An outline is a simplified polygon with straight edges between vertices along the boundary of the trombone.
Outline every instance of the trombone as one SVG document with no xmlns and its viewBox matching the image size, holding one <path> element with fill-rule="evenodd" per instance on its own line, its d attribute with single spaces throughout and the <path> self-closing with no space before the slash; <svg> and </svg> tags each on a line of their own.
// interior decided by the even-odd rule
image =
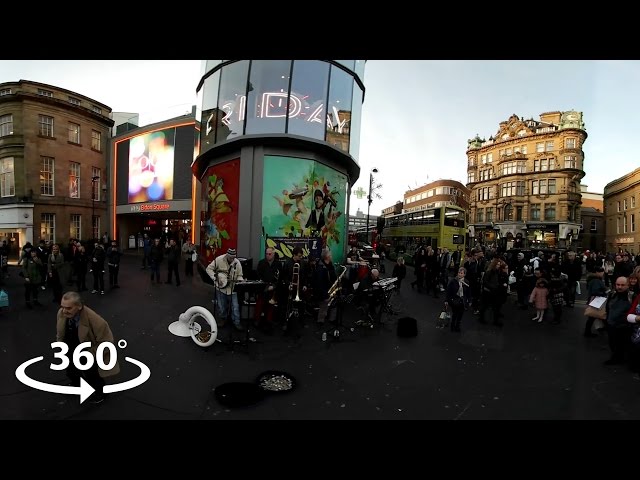
<svg viewBox="0 0 640 480">
<path fill-rule="evenodd" d="M 300 286 L 300 264 L 296 262 L 296 263 L 293 264 L 293 270 L 291 284 L 292 286 L 295 285 L 296 291 L 296 295 L 294 299 L 292 300 L 295 302 L 300 302 L 302 301 L 299 296 Z"/>
<path fill-rule="evenodd" d="M 301 298 L 299 297 L 300 283 L 300 264 L 296 262 L 293 265 L 291 281 L 289 287 L 289 293 L 287 306 L 287 310 L 285 318 L 287 321 L 293 316 L 298 317 L 299 315 L 298 309 L 293 307 L 293 303 L 302 302 Z M 294 288 L 296 289 L 296 293 L 295 298 L 292 298 L 292 293 Z"/>
</svg>

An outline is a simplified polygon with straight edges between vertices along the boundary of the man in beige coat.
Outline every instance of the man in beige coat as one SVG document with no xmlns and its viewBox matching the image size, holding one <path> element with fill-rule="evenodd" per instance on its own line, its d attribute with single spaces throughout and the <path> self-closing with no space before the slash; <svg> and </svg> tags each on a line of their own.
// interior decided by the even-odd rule
<svg viewBox="0 0 640 480">
<path fill-rule="evenodd" d="M 114 338 L 108 323 L 94 311 L 84 305 L 81 296 L 75 291 L 64 293 L 60 302 L 60 308 L 57 314 L 57 330 L 56 339 L 66 343 L 69 347 L 68 355 L 70 362 L 66 370 L 67 375 L 73 386 L 80 386 L 81 377 L 96 390 L 89 399 L 93 403 L 101 403 L 105 397 L 103 390 L 105 384 L 104 377 L 111 376 L 119 373 L 120 369 L 117 361 L 112 369 L 106 371 L 99 368 L 96 361 L 90 369 L 81 371 L 74 366 L 72 361 L 74 349 L 83 342 L 91 342 L 89 350 L 95 358 L 98 346 L 103 342 L 114 343 Z M 109 364 L 110 349 L 103 349 L 104 364 Z"/>
</svg>

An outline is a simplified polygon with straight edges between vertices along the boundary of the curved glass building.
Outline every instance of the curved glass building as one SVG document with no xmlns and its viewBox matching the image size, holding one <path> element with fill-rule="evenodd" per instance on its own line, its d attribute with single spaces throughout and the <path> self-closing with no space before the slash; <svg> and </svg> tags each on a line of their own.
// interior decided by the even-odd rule
<svg viewBox="0 0 640 480">
<path fill-rule="evenodd" d="M 229 247 L 237 248 L 239 256 L 259 259 L 263 257 L 265 246 L 273 246 L 281 257 L 289 257 L 294 246 L 302 246 L 305 255 L 318 255 L 323 247 L 331 249 L 335 262 L 342 262 L 345 254 L 348 202 L 351 187 L 359 177 L 358 157 L 361 113 L 365 90 L 363 80 L 365 60 L 208 60 L 202 62 L 202 78 L 198 86 L 198 110 L 195 116 L 200 122 L 199 144 L 192 169 L 198 181 L 201 225 L 199 242 L 208 261 Z"/>
</svg>

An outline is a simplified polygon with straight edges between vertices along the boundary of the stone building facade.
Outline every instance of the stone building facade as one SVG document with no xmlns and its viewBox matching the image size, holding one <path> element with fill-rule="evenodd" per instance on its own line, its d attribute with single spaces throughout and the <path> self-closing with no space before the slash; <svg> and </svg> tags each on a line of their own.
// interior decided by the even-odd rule
<svg viewBox="0 0 640 480">
<path fill-rule="evenodd" d="M 50 85 L 23 80 L 0 83 L 0 238 L 8 240 L 14 259 L 25 242 L 37 243 L 41 239 L 63 244 L 71 238 L 89 239 L 98 236 L 107 229 L 106 177 L 107 147 L 112 120 L 110 107 L 78 93 Z"/>
<path fill-rule="evenodd" d="M 640 233 L 638 229 L 639 212 L 638 203 L 640 199 L 640 167 L 627 174 L 607 184 L 604 189 L 604 215 L 606 226 L 606 247 L 608 252 L 627 251 L 636 254 L 640 252 Z"/>
<path fill-rule="evenodd" d="M 467 153 L 468 165 L 468 177 L 467 186 L 470 191 L 470 212 L 469 233 L 472 243 L 498 246 L 504 248 L 539 248 L 570 247 L 579 237 L 581 222 L 580 216 L 581 200 L 580 180 L 584 177 L 584 153 L 582 147 L 587 137 L 582 113 L 574 111 L 541 113 L 539 120 L 521 118 L 514 114 L 507 120 L 500 123 L 497 133 L 487 140 L 476 137 L 468 141 Z"/>
</svg>

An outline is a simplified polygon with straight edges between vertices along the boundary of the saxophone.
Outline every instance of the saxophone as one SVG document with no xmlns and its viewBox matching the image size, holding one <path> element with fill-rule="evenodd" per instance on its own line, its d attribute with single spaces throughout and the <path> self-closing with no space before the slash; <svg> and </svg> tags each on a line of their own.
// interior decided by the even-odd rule
<svg viewBox="0 0 640 480">
<path fill-rule="evenodd" d="M 333 302 L 336 296 L 341 290 L 341 282 L 343 277 L 347 270 L 347 266 L 342 266 L 343 270 L 337 278 L 333 285 L 330 288 L 328 292 L 329 296 L 328 303 L 330 306 Z"/>
</svg>

